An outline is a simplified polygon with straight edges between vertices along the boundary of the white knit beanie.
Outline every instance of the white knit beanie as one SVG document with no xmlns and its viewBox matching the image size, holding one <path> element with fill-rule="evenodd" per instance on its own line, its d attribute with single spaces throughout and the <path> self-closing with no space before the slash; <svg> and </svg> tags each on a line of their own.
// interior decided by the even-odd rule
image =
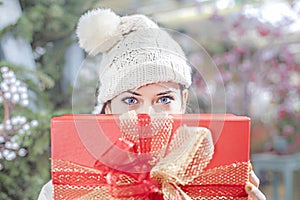
<svg viewBox="0 0 300 200">
<path fill-rule="evenodd" d="M 160 28 L 152 21 L 144 15 L 136 15 L 120 17 L 108 9 L 96 9 L 88 12 L 82 16 L 79 20 L 76 33 L 79 39 L 79 44 L 88 54 L 95 55 L 102 53 L 102 59 L 100 65 L 99 77 L 100 83 L 98 99 L 98 103 L 104 103 L 125 91 L 137 88 L 147 84 L 172 81 L 172 82 L 179 83 L 187 87 L 191 86 L 191 71 L 190 67 L 187 63 L 186 58 L 180 46 L 170 37 L 168 33 Z"/>
</svg>

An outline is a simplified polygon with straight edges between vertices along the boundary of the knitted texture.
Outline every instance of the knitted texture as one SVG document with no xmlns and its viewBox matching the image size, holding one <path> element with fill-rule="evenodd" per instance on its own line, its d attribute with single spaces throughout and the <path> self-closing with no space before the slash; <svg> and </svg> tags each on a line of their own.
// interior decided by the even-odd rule
<svg viewBox="0 0 300 200">
<path fill-rule="evenodd" d="M 176 41 L 173 40 L 167 32 L 160 28 L 152 21 L 144 15 L 136 15 L 120 17 L 120 19 L 113 15 L 111 11 L 96 9 L 82 16 L 78 23 L 77 33 L 81 47 L 85 49 L 89 54 L 95 55 L 102 52 L 102 60 L 100 64 L 99 76 L 100 84 L 98 99 L 98 103 L 104 103 L 125 91 L 137 88 L 150 83 L 168 82 L 170 81 L 184 85 L 188 88 L 191 84 L 191 71 L 190 67 L 187 63 L 184 53 Z M 105 20 L 109 20 L 109 16 L 113 16 L 114 20 L 112 24 L 113 28 L 107 26 L 107 21 L 104 27 L 99 29 L 101 19 Z M 91 32 L 96 31 L 101 32 L 101 37 L 96 37 L 93 47 L 90 42 L 95 34 L 87 33 L 89 28 Z M 93 21 L 97 21 L 97 24 L 91 25 Z M 85 35 L 92 36 L 86 39 Z M 84 44 L 90 44 L 87 46 Z"/>
</svg>

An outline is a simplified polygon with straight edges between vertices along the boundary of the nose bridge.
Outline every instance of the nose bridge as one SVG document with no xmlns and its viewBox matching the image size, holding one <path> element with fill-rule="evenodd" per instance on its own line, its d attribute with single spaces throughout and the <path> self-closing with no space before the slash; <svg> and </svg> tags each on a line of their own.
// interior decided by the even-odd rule
<svg viewBox="0 0 300 200">
<path fill-rule="evenodd" d="M 139 114 L 143 113 L 145 114 L 149 114 L 153 111 L 150 110 L 153 110 L 151 102 L 145 101 L 144 101 L 142 105 L 140 105 L 138 109 L 135 111 Z"/>
<path fill-rule="evenodd" d="M 158 106 L 152 105 L 151 103 L 147 103 L 142 105 L 135 111 L 139 114 L 150 114 L 159 113 L 163 111 L 162 108 L 161 108 Z"/>
</svg>

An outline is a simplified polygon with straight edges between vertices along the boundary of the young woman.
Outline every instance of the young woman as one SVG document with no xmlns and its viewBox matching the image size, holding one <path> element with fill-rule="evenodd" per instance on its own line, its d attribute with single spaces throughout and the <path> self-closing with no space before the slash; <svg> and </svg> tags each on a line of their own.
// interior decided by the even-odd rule
<svg viewBox="0 0 300 200">
<path fill-rule="evenodd" d="M 88 53 L 92 55 L 96 55 L 102 52 L 102 59 L 99 68 L 100 69 L 99 76 L 100 85 L 98 95 L 98 103 L 103 105 L 101 114 L 122 114 L 127 112 L 133 110 L 137 113 L 158 113 L 162 112 L 174 114 L 181 114 L 185 113 L 188 96 L 188 89 L 191 84 L 191 69 L 180 46 L 163 30 L 158 27 L 155 23 L 148 18 L 142 15 L 136 15 L 121 17 L 107 9 L 95 9 L 87 13 L 80 18 L 77 29 L 77 34 L 80 46 Z M 265 197 L 258 188 L 259 180 L 251 170 L 250 177 L 250 182 L 246 184 L 245 190 L 249 194 L 250 198 L 258 200 L 264 200 Z M 43 188 L 38 199 L 52 199 L 52 186 L 50 181 Z"/>
</svg>

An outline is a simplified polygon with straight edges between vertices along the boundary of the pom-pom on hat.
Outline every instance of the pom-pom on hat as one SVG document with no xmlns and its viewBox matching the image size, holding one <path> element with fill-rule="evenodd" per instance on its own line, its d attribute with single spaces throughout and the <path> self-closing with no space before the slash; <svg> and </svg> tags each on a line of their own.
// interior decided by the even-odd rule
<svg viewBox="0 0 300 200">
<path fill-rule="evenodd" d="M 186 58 L 181 48 L 170 36 L 167 32 L 158 27 L 158 25 L 144 15 L 134 15 L 121 17 L 117 15 L 109 9 L 94 9 L 81 16 L 79 20 L 76 32 L 79 39 L 79 44 L 88 54 L 95 55 L 102 53 L 102 59 L 100 64 L 99 77 L 100 83 L 98 99 L 98 103 L 104 103 L 125 91 L 137 88 L 150 83 L 168 82 L 170 81 L 184 85 L 188 88 L 191 84 L 191 71 L 190 66 L 186 63 Z"/>
</svg>

